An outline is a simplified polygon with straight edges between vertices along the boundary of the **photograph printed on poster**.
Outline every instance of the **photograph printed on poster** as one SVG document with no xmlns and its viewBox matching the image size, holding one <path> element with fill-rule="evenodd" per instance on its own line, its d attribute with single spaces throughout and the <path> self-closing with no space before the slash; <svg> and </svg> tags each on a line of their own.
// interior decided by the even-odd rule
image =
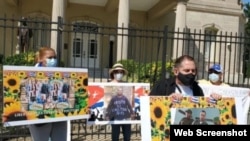
<svg viewBox="0 0 250 141">
<path fill-rule="evenodd" d="M 115 87 L 106 87 L 105 90 L 106 88 L 104 99 L 105 99 L 105 103 L 107 106 L 104 117 L 108 120 L 112 121 L 117 120 L 132 120 L 134 119 L 133 102 L 133 87 L 129 86 L 117 86 Z"/>
<path fill-rule="evenodd" d="M 8 126 L 15 125 L 27 124 L 19 121 L 24 121 L 28 120 L 30 124 L 45 122 L 55 122 L 59 120 L 78 119 L 82 116 L 82 118 L 86 118 L 88 115 L 88 97 L 86 89 L 88 81 L 88 75 L 86 69 L 78 69 L 66 68 L 62 69 L 54 68 L 40 68 L 34 67 L 12 66 L 3 66 L 3 102 L 4 100 L 3 118 L 2 122 Z"/>
<path fill-rule="evenodd" d="M 28 108 L 25 110 L 47 110 L 51 109 L 54 110 L 54 109 L 58 110 L 67 108 L 71 108 L 75 107 L 75 103 L 71 101 L 73 100 L 70 93 L 71 92 L 70 87 L 73 87 L 69 84 L 73 84 L 72 80 L 65 78 L 62 80 L 56 80 L 50 79 L 46 80 L 33 78 L 28 78 L 24 84 L 23 84 L 25 88 L 27 100 L 28 102 L 28 106 L 23 108 Z"/>
<path fill-rule="evenodd" d="M 236 108 L 241 106 L 242 103 L 238 103 L 238 107 L 235 102 L 235 98 L 231 97 L 223 97 L 219 100 L 215 100 L 210 97 L 185 97 L 181 100 L 177 100 L 167 96 L 152 96 L 148 97 L 141 97 L 141 104 L 143 105 L 143 109 L 141 109 L 141 122 L 142 122 L 141 126 L 142 140 L 155 141 L 161 140 L 170 141 L 170 124 L 179 124 L 185 122 L 185 124 L 197 125 L 198 124 L 206 124 L 211 125 L 215 124 L 226 125 L 235 125 L 243 118 L 238 114 L 242 113 L 240 108 Z M 185 119 L 185 113 L 187 109 L 187 112 L 192 113 L 192 120 L 190 121 L 186 119 L 182 121 L 183 116 Z M 203 119 L 199 118 L 203 116 Z"/>
<path fill-rule="evenodd" d="M 176 125 L 219 125 L 220 123 L 219 116 L 220 118 L 220 112 L 218 108 L 173 108 L 173 111 L 171 108 L 171 115 L 173 115 L 173 122 L 171 122 L 171 124 Z"/>
<path fill-rule="evenodd" d="M 88 119 L 88 123 L 91 124 L 106 124 L 127 123 L 137 123 L 140 119 L 140 96 L 143 95 L 148 95 L 149 89 L 149 84 L 139 83 L 128 83 L 124 84 L 120 83 L 119 84 L 109 83 L 92 83 L 88 85 L 89 100 L 90 110 L 90 118 Z"/>
</svg>

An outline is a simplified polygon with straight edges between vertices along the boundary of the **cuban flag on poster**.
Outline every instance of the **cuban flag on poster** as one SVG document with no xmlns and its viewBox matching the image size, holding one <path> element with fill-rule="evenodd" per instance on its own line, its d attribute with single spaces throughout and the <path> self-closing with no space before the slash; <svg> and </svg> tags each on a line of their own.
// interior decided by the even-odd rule
<svg viewBox="0 0 250 141">
<path fill-rule="evenodd" d="M 90 116 L 89 121 L 100 121 L 104 119 L 104 88 L 99 86 L 93 86 L 89 85 L 87 89 L 88 89 L 89 99 L 88 97 L 88 102 L 90 109 Z"/>
<path fill-rule="evenodd" d="M 140 115 L 141 117 L 140 112 L 140 96 L 142 96 L 146 94 L 145 92 L 145 88 L 142 86 L 135 86 L 134 97 L 134 108 L 135 116 L 136 120 L 140 120 Z"/>
</svg>

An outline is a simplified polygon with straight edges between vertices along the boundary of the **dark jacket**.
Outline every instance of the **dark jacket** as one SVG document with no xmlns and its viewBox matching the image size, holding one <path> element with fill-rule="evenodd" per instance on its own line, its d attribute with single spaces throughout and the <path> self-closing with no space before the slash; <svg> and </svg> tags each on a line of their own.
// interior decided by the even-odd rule
<svg viewBox="0 0 250 141">
<path fill-rule="evenodd" d="M 168 96 L 173 93 L 174 93 L 177 85 L 176 86 L 175 80 L 176 78 L 174 77 L 170 77 L 172 78 L 164 79 L 160 80 L 152 89 L 150 93 L 151 96 Z M 191 87 L 192 91 L 193 89 L 193 96 L 204 96 L 204 94 L 202 90 L 198 84 L 197 82 L 196 83 L 195 81 Z"/>
<path fill-rule="evenodd" d="M 183 117 L 179 123 L 179 125 L 193 125 L 191 124 L 195 121 L 191 118 Z"/>
<path fill-rule="evenodd" d="M 209 124 L 205 121 L 201 121 L 198 119 L 199 120 L 195 120 L 192 124 L 193 125 L 207 125 Z"/>
</svg>

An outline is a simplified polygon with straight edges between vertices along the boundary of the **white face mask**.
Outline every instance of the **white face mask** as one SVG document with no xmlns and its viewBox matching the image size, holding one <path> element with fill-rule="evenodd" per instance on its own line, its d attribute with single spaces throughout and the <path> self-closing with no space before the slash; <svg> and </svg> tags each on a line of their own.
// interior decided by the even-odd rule
<svg viewBox="0 0 250 141">
<path fill-rule="evenodd" d="M 56 67 L 57 65 L 57 59 L 51 58 L 53 59 L 46 59 L 46 66 L 49 67 Z"/>
<path fill-rule="evenodd" d="M 123 77 L 123 73 L 116 73 L 115 75 L 114 73 L 114 77 L 117 81 L 121 81 Z"/>
<path fill-rule="evenodd" d="M 209 80 L 213 82 L 214 82 L 214 83 L 219 81 L 219 75 L 214 73 L 210 74 L 209 75 Z"/>
</svg>

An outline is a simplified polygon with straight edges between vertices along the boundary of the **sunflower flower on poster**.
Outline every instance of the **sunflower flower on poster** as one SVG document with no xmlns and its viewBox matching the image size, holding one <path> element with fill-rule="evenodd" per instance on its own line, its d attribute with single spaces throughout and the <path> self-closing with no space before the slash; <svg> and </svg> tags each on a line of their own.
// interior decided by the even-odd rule
<svg viewBox="0 0 250 141">
<path fill-rule="evenodd" d="M 62 117 L 71 117 L 84 115 L 88 115 L 88 96 L 86 90 L 88 83 L 88 75 L 85 69 L 76 71 L 73 69 L 62 69 L 65 71 L 57 71 L 60 69 L 50 68 L 37 68 L 31 67 L 9 66 L 4 66 L 3 73 L 3 102 L 4 106 L 3 109 L 2 122 L 16 122 L 26 120 L 32 120 L 50 119 Z"/>
<path fill-rule="evenodd" d="M 171 114 L 171 108 L 215 108 L 219 110 L 219 116 L 216 120 L 222 125 L 228 125 L 237 124 L 236 112 L 235 105 L 235 99 L 233 98 L 223 98 L 220 100 L 216 101 L 212 99 L 209 97 L 184 97 L 184 99 L 180 101 L 176 101 L 170 97 L 160 96 L 151 96 L 149 99 L 150 104 L 149 106 L 150 112 L 151 140 L 154 141 L 167 141 L 171 138 L 170 137 Z"/>
</svg>

